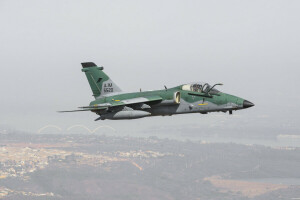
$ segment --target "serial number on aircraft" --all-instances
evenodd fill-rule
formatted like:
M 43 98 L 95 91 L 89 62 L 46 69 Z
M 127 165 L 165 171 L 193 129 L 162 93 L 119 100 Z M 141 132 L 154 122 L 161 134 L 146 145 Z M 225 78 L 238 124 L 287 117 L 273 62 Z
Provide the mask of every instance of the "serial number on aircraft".
M 104 88 L 104 92 L 113 92 L 113 88 Z
M 105 82 L 104 87 L 104 92 L 113 92 L 112 83 L 108 83 L 106 84 Z

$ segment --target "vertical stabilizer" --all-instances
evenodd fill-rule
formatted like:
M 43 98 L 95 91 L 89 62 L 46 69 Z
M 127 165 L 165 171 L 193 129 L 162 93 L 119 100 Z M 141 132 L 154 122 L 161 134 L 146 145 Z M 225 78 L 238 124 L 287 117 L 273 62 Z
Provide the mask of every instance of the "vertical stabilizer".
M 87 63 L 81 63 L 82 67 L 83 67 L 82 71 L 85 72 L 87 78 L 94 96 L 95 98 L 106 95 L 114 93 L 121 92 L 121 90 L 103 71 L 103 67 L 99 67 L 94 64 L 95 63 L 89 62 L 85 62 Z

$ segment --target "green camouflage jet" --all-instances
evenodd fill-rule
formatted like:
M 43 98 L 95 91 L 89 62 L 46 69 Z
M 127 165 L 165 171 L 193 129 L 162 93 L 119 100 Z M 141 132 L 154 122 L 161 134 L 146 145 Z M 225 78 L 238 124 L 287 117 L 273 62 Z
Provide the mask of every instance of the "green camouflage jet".
M 228 112 L 232 115 L 232 111 L 248 108 L 254 106 L 254 104 L 244 99 L 218 91 L 214 86 L 223 85 L 219 83 L 211 86 L 207 83 L 199 82 L 180 85 L 176 87 L 170 88 L 165 87 L 163 90 L 147 91 L 143 91 L 131 93 L 124 93 L 103 71 L 103 67 L 99 67 L 91 62 L 82 63 L 83 71 L 86 75 L 95 99 L 89 106 L 79 107 L 81 110 L 63 111 L 60 112 L 64 112 L 91 111 L 101 116 L 94 121 L 109 119 L 113 120 L 128 119 L 134 119 L 153 116 L 170 116 L 176 114 L 197 113 L 206 114 L 210 112 Z

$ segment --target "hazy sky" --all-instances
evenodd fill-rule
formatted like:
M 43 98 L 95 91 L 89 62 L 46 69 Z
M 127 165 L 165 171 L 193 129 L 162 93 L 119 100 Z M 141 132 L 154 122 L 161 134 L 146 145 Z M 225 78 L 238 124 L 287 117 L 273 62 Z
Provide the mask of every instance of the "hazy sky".
M 279 0 L 220 1 L 184 0 L 120 1 L 111 0 L 103 1 L 63 1 L 59 0 L 39 1 L 24 1 L 0 0 L 0 92 L 1 96 L 0 113 L 0 127 L 12 127 L 27 131 L 35 131 L 46 124 L 55 124 L 65 128 L 78 123 L 94 128 L 103 124 L 109 125 L 118 130 L 131 131 L 144 131 L 149 128 L 164 127 L 176 125 L 182 127 L 197 123 L 201 127 L 211 128 L 222 123 L 225 131 L 232 123 L 230 130 L 242 127 L 251 128 L 255 131 L 267 131 L 280 130 L 284 134 L 300 134 L 300 95 L 299 91 L 300 55 L 300 0 Z M 104 66 L 106 73 L 125 91 L 138 91 L 140 87 L 145 90 L 160 89 L 165 85 L 169 87 L 192 81 L 206 81 L 212 84 L 222 82 L 224 86 L 217 88 L 224 92 L 236 95 L 255 103 L 255 107 L 246 110 L 235 112 L 233 116 L 222 114 L 202 115 L 198 114 L 150 118 L 128 121 L 92 121 L 98 117 L 92 113 L 72 113 L 58 114 L 56 110 L 67 110 L 86 105 L 93 99 L 86 77 L 81 71 L 80 62 L 91 61 Z

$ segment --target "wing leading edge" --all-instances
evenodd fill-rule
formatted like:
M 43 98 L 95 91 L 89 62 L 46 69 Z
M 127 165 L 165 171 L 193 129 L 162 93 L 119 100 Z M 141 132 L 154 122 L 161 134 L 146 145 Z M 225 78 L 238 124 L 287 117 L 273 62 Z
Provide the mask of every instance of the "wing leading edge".
M 141 97 L 129 99 L 121 100 L 115 100 L 111 103 L 95 104 L 91 106 L 78 107 L 82 109 L 78 110 L 62 111 L 58 111 L 60 112 L 74 112 L 87 111 L 91 111 L 95 112 L 103 110 L 107 110 L 110 108 L 114 108 L 120 106 L 133 106 L 137 104 L 145 104 L 149 103 L 150 104 L 154 103 L 158 103 L 162 101 L 162 97 L 158 96 L 151 96 L 147 97 Z

